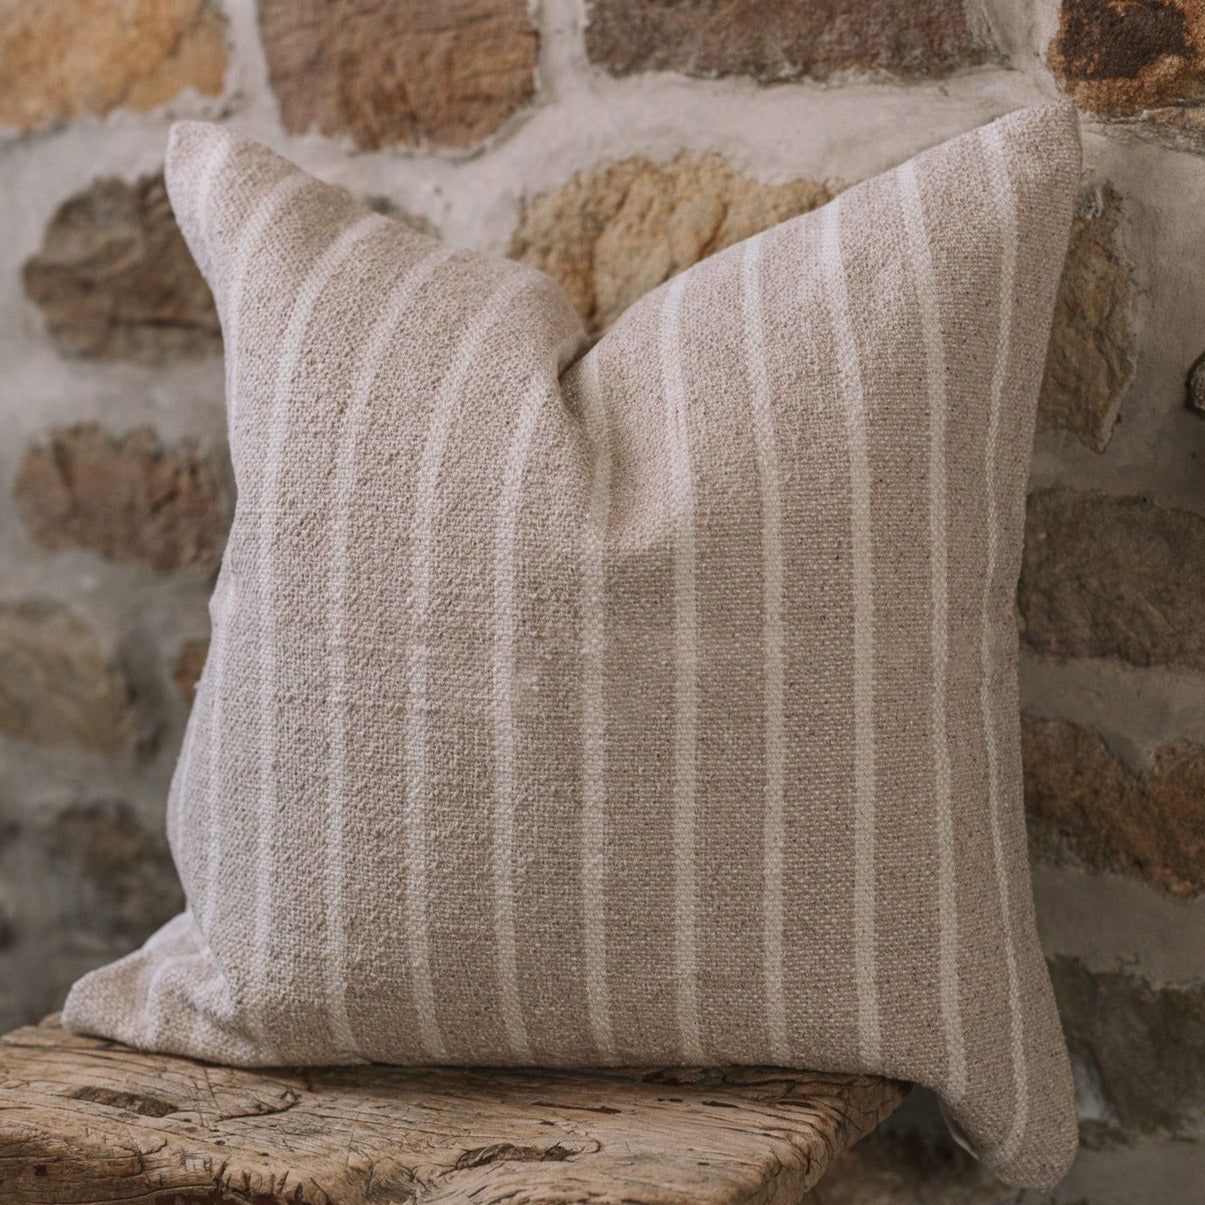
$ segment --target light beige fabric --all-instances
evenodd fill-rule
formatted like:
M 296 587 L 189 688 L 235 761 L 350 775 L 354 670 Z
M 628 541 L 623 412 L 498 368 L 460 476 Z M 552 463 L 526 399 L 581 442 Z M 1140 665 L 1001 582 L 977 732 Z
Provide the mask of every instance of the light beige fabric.
M 1045 1186 L 1061 1177 L 1077 1141 L 1067 1058 L 1034 925 L 1022 813 L 1013 606 L 1036 392 L 1080 164 L 1075 116 L 1060 107 L 1025 110 L 951 142 L 691 269 L 636 303 L 586 356 L 577 317 L 554 281 L 519 264 L 449 249 L 361 206 L 243 137 L 203 123 L 175 127 L 167 166 L 172 204 L 222 313 L 237 511 L 212 605 L 214 637 L 172 789 L 168 828 L 190 907 L 136 953 L 81 980 L 65 1006 L 68 1024 L 142 1046 L 234 1063 L 378 1061 L 564 1065 L 733 1062 L 875 1072 L 932 1085 L 976 1152 L 1008 1181 Z

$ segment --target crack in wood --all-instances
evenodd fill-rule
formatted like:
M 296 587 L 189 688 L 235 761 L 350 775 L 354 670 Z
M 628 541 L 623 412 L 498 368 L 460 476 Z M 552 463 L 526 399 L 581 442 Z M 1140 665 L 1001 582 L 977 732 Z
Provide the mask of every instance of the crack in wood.
M 504 1142 L 466 1151 L 457 1161 L 453 1169 L 457 1171 L 499 1162 L 545 1162 L 550 1161 L 561 1162 L 572 1158 L 579 1153 L 558 1143 L 546 1148 L 522 1146 Z

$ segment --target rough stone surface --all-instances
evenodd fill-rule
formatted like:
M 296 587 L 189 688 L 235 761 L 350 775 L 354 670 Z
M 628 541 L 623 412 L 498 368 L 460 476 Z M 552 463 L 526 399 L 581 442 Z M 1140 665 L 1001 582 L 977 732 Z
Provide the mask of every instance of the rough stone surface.
M 1106 496 L 1058 488 L 1035 492 L 1029 499 L 1023 566 L 1019 590 L 1022 636 L 1039 653 L 1067 656 L 1116 657 L 1139 666 L 1172 665 L 1205 670 L 1205 518 L 1186 511 L 1161 508 L 1142 498 Z
M 1205 14 L 1198 0 L 1063 0 L 1057 33 L 1050 49 L 1050 64 L 1074 99 L 1086 108 L 1112 116 L 1125 116 L 1164 105 L 1205 100 L 1205 78 L 1201 58 L 1205 44 L 1201 39 Z
M 130 735 L 130 719 L 126 687 L 95 641 L 86 625 L 64 606 L 47 600 L 36 599 L 0 605 L 0 732 L 44 745 L 75 745 L 102 751 L 115 751 Z
M 183 893 L 173 865 L 165 836 L 160 830 L 150 831 L 124 801 L 102 800 L 71 804 L 55 815 L 39 833 L 50 868 L 60 882 L 71 884 L 72 890 L 61 898 L 60 923 L 102 938 L 116 948 L 133 948 L 184 907 Z
M 1155 138 L 1172 148 L 1200 153 L 1205 151 L 1205 103 L 1185 106 L 1175 106 L 1146 110 L 1127 127 L 1138 133 Z
M 1135 375 L 1135 342 L 1131 319 L 1134 296 L 1133 266 L 1120 237 L 1121 199 L 1109 184 L 1088 185 L 1081 193 L 1071 232 L 1068 256 L 1059 288 L 1038 412 L 1038 429 L 1057 427 L 1068 429 L 1095 451 L 1103 451 L 1111 437 L 1122 395 Z
M 538 35 L 525 0 L 390 0 L 260 0 L 259 13 L 261 36 L 284 127 L 292 133 L 316 127 L 328 135 L 349 135 L 359 147 L 370 149 L 399 144 L 467 149 L 478 144 L 534 98 Z
M 850 70 L 914 77 L 943 77 L 958 69 L 984 62 L 993 53 L 982 26 L 969 20 L 964 0 L 918 0 L 903 6 L 876 0 L 835 0 L 825 4 L 801 3 L 796 0 L 733 0 L 720 6 L 707 0 L 665 0 L 654 5 L 641 0 L 589 0 L 586 45 L 589 59 L 619 76 L 647 70 L 671 70 L 702 77 L 749 75 L 763 83 L 800 78 L 822 79 Z
M 1200 413 L 1205 415 L 1205 356 L 1201 356 L 1196 362 L 1190 372 L 1188 382 L 1188 402 L 1190 407 Z
M 1094 973 L 1074 958 L 1060 957 L 1051 960 L 1051 972 L 1063 1025 L 1080 1080 L 1081 1096 L 1094 1098 L 1089 1102 L 1099 1117 L 1080 1126 L 1085 1145 L 1104 1145 L 1141 1134 L 1182 1132 L 1192 1124 L 1194 1114 L 1205 1108 L 1205 986 L 1155 988 L 1139 977 L 1120 971 Z
M 84 114 L 105 115 L 121 107 L 145 111 L 163 104 L 189 86 L 208 96 L 222 91 L 226 65 L 226 22 L 213 0 L 87 0 L 0 0 L 0 125 L 26 131 Z
M 600 333 L 632 302 L 673 275 L 713 253 L 781 221 L 826 203 L 834 195 L 827 186 L 802 179 L 778 185 L 764 185 L 740 174 L 718 156 L 683 153 L 664 166 L 639 155 L 625 159 L 591 176 L 576 174 L 561 187 L 529 203 L 509 246 L 511 255 L 552 275 L 564 286 L 592 333 Z
M 25 265 L 23 275 L 26 292 L 43 310 L 49 332 L 60 350 L 70 355 L 155 362 L 174 356 L 218 352 L 221 346 L 220 324 L 210 292 L 194 262 L 173 217 L 161 174 L 129 184 L 117 179 L 99 179 L 85 191 L 68 199 L 56 212 L 45 233 L 41 249 Z
M 1006 1205 L 1017 1201 L 1017 1190 L 1001 1183 L 949 1138 L 878 1129 L 837 1158 L 822 1181 L 807 1199 L 808 1205 Z
M 1026 717 L 1022 727 L 1026 799 L 1033 853 L 1043 860 L 1134 874 L 1179 897 L 1205 894 L 1205 748 L 1188 742 L 1170 743 L 1156 748 L 1145 780 L 1133 776 L 1111 753 L 1095 731 L 1066 722 Z
M 16 932 L 13 921 L 13 900 L 7 884 L 0 883 L 0 952 L 8 949 L 16 942 Z M 0 844 L 9 845 L 15 834 L 15 825 L 0 823 Z
M 1205 5 L 1198 0 L 1063 0 L 1058 30 L 1049 52 L 1050 66 L 1071 98 L 1082 108 L 1109 118 L 1136 121 L 1152 133 L 1177 145 L 1205 149 L 1205 116 L 1198 107 L 1205 101 Z
M 183 907 L 183 896 L 160 823 L 147 823 L 125 799 L 89 797 L 63 802 L 45 800 L 19 823 L 0 826 L 0 893 L 8 895 L 11 941 L 0 949 L 0 1030 L 35 1020 L 60 1007 L 71 984 L 86 971 L 128 953 Z
M 209 640 L 189 640 L 181 648 L 172 669 L 173 679 L 185 701 L 191 705 L 195 698 L 197 685 L 204 666 L 209 646 Z
M 92 423 L 54 430 L 28 452 L 20 468 L 14 492 L 18 510 L 35 540 L 49 548 L 88 547 L 113 560 L 140 562 L 160 570 L 189 568 L 208 573 L 215 568 L 225 520 L 222 486 L 215 468 L 193 440 L 165 449 L 148 427 L 115 438 Z
M 409 211 L 387 196 L 376 193 L 365 195 L 361 198 L 363 204 L 375 212 L 393 218 L 419 233 L 440 239 L 440 233 L 433 223 L 423 216 Z

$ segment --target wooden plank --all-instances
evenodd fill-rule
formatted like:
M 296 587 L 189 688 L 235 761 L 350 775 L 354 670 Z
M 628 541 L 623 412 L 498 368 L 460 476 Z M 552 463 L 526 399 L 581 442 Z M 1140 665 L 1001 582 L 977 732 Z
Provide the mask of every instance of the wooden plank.
M 0 1200 L 7 1205 L 347 1205 L 390 1202 L 553 1203 L 794 1203 L 819 1180 L 833 1156 L 869 1131 L 901 1102 L 907 1086 L 873 1077 L 746 1069 L 608 1071 L 595 1073 L 369 1067 L 246 1071 L 135 1051 L 115 1043 L 70 1034 L 51 1019 L 0 1038 Z

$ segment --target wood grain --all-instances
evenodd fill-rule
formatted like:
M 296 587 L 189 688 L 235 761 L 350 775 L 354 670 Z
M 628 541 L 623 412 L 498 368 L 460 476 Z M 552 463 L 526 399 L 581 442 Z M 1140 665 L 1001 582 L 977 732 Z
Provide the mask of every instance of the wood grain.
M 758 1069 L 628 1070 L 588 1073 L 372 1067 L 246 1071 L 134 1051 L 115 1043 L 71 1034 L 51 1019 L 0 1038 L 0 1201 L 13 1205 L 347 1205 L 396 1202 L 551 1203 L 794 1203 L 819 1180 L 834 1155 L 863 1136 L 900 1103 L 908 1087 L 873 1077 Z

